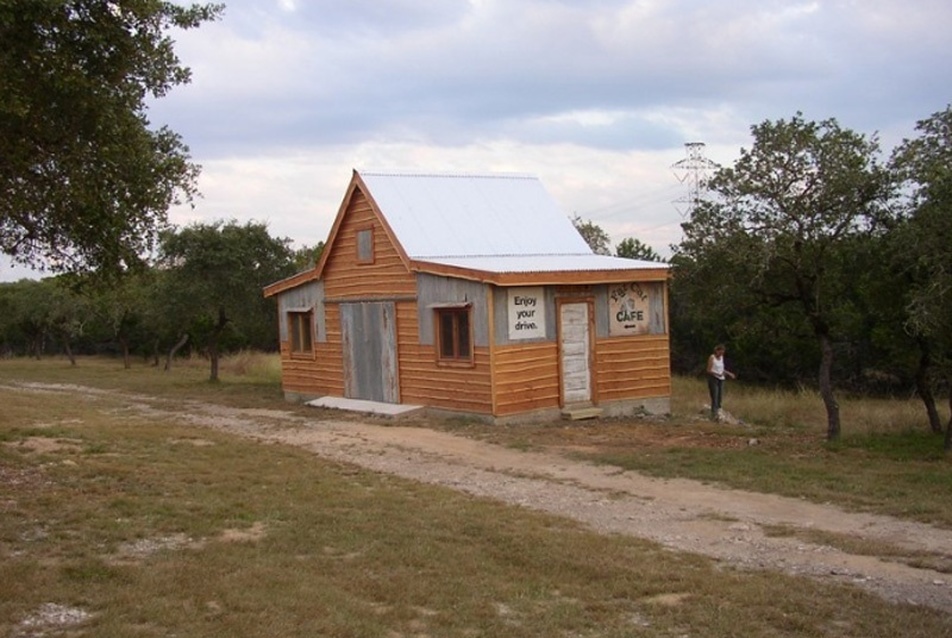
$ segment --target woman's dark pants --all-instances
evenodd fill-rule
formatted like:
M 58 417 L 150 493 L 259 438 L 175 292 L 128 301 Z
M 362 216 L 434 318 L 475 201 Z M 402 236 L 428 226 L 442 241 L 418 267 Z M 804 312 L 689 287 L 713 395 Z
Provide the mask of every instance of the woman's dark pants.
M 708 385 L 711 401 L 711 413 L 712 419 L 716 419 L 721 408 L 723 393 L 723 387 L 724 381 L 713 376 L 709 375 L 708 378 Z

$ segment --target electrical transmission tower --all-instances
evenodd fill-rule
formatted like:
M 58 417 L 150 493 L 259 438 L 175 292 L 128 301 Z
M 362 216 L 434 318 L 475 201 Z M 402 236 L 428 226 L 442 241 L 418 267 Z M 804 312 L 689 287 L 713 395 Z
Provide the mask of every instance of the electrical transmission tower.
M 687 157 L 671 165 L 676 177 L 683 184 L 688 184 L 688 193 L 673 201 L 682 218 L 689 217 L 696 207 L 699 201 L 709 173 L 720 168 L 718 164 L 704 157 L 705 142 L 687 142 L 685 146 Z

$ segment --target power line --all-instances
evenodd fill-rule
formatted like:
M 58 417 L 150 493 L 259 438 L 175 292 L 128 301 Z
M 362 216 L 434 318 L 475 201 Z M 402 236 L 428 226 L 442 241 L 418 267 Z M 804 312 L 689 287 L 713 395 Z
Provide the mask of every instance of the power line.
M 669 203 L 671 195 L 679 188 L 673 185 L 641 195 L 638 197 L 595 208 L 579 211 L 577 214 L 588 217 L 596 215 L 601 218 L 613 217 L 624 213 L 633 212 L 661 203 Z
M 687 142 L 685 146 L 687 157 L 674 163 L 671 167 L 680 183 L 688 185 L 688 193 L 673 202 L 683 218 L 689 216 L 693 212 L 700 200 L 701 192 L 705 187 L 709 172 L 714 171 L 720 168 L 718 164 L 704 157 L 705 142 Z

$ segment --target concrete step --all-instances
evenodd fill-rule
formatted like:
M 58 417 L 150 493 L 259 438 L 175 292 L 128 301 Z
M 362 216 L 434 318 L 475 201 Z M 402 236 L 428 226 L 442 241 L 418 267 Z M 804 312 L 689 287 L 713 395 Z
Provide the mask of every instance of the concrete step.
M 562 412 L 562 417 L 572 420 L 581 420 L 597 418 L 601 416 L 603 412 L 603 409 L 593 406 L 566 406 Z

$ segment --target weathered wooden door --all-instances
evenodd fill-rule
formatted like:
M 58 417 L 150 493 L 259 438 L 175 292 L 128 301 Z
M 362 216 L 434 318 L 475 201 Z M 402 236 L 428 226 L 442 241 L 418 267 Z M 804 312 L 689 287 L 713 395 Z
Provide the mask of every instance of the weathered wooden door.
M 590 304 L 586 301 L 563 302 L 559 306 L 559 347 L 562 405 L 588 403 L 592 402 L 591 347 Z
M 343 356 L 344 390 L 345 397 L 351 398 L 393 403 L 399 402 L 396 347 L 395 307 L 393 302 L 363 302 L 359 303 L 344 303 L 340 304 Z

